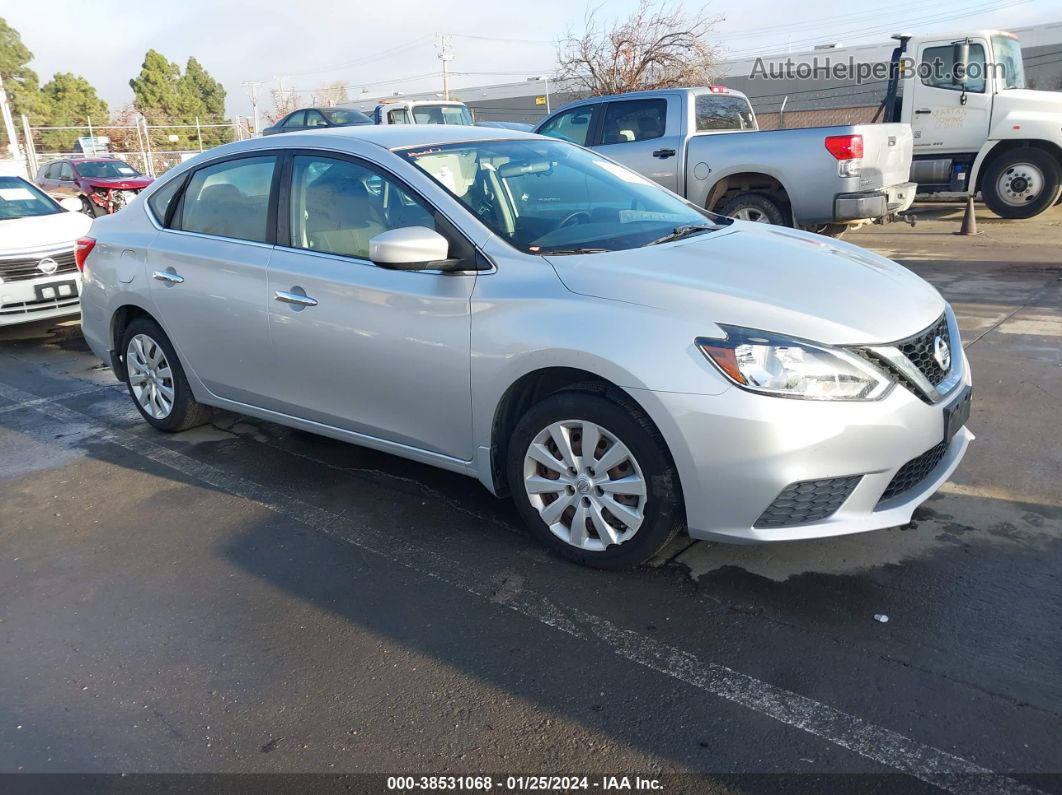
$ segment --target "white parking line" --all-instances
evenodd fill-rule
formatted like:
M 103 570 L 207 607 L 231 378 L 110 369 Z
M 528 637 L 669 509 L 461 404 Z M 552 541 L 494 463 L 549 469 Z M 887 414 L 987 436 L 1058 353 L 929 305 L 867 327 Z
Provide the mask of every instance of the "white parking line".
M 0 414 L 16 411 L 79 396 L 116 388 L 122 386 L 120 383 L 111 385 L 95 385 L 47 397 L 33 397 L 4 406 L 0 406 Z
M 0 383 L 0 396 L 59 420 L 98 426 L 99 438 L 212 487 L 247 500 L 283 516 L 441 582 L 514 611 L 577 638 L 598 640 L 620 657 L 794 727 L 881 764 L 952 792 L 967 795 L 1008 792 L 1039 793 L 1034 789 L 964 759 L 793 692 L 772 685 L 719 664 L 703 661 L 693 654 L 616 625 L 604 618 L 558 603 L 522 587 L 497 587 L 497 583 L 471 568 L 343 516 L 305 502 L 276 488 L 250 481 L 133 434 L 104 425 L 91 416 Z

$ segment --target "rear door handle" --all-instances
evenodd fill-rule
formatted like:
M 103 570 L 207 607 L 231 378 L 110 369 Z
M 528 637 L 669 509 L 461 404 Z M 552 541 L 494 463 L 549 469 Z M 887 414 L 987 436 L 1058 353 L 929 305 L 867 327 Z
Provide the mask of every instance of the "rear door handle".
M 304 294 L 277 290 L 274 294 L 275 300 L 282 302 L 299 306 L 308 307 L 317 306 L 319 301 Z
M 165 282 L 169 284 L 180 284 L 185 281 L 183 277 L 176 273 L 171 271 L 153 271 L 153 279 Z
M 932 111 L 929 109 L 916 109 L 915 112 L 916 115 L 929 114 L 931 114 Z
M 676 151 L 673 149 L 658 149 L 652 153 L 655 158 L 665 159 L 675 155 Z

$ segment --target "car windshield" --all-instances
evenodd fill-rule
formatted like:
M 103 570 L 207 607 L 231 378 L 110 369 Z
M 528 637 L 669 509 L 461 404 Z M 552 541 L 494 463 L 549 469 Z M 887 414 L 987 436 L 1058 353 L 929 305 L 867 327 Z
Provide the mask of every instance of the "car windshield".
M 141 176 L 137 170 L 123 161 L 100 161 L 80 162 L 75 164 L 77 172 L 83 177 L 96 178 L 116 178 Z
M 0 220 L 5 220 L 53 214 L 64 211 L 54 201 L 33 185 L 18 177 L 0 176 Z
M 342 125 L 373 124 L 372 119 L 368 116 L 360 111 L 348 109 L 324 109 L 320 111 L 332 125 Z
M 426 124 L 472 125 L 473 121 L 469 111 L 465 106 L 449 105 L 424 105 L 413 107 L 412 111 L 415 123 Z
M 536 254 L 585 253 L 624 250 L 721 227 L 730 221 L 704 212 L 642 176 L 587 150 L 559 140 L 484 141 L 398 151 L 463 203 L 480 220 L 517 249 Z
M 1005 89 L 1014 89 L 1025 88 L 1025 78 L 1021 48 L 1019 40 L 1010 36 L 997 35 L 992 37 L 995 54 L 996 62 L 1001 65 L 1001 71 L 1000 78 Z

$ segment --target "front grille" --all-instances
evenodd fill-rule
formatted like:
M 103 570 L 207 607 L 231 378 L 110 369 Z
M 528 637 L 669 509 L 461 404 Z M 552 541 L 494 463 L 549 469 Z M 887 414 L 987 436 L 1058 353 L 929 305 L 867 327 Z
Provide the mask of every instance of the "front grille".
M 754 527 L 761 528 L 783 527 L 822 520 L 838 510 L 855 488 L 862 476 L 856 475 L 844 477 L 796 482 L 787 486 L 755 522 Z
M 44 259 L 53 259 L 57 265 L 57 269 L 54 274 L 68 273 L 77 271 L 73 250 L 61 253 L 28 257 L 21 257 L 14 259 L 0 260 L 0 279 L 7 281 L 18 281 L 39 278 L 53 274 L 47 274 L 38 268 L 38 264 Z
M 946 317 L 942 315 L 934 325 L 922 332 L 896 344 L 897 348 L 906 356 L 932 385 L 937 386 L 947 375 L 947 371 L 939 366 L 934 357 L 934 341 L 939 336 L 951 349 L 951 342 Z
M 906 463 L 900 468 L 880 498 L 879 503 L 884 502 L 905 493 L 918 485 L 934 470 L 944 457 L 948 446 L 945 442 L 941 443 Z

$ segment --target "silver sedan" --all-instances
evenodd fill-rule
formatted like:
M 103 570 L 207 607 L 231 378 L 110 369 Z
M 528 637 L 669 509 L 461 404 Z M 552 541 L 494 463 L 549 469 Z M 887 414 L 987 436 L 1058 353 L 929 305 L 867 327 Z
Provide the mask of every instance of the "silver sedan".
M 897 264 L 862 249 L 807 233 L 726 219 L 706 212 L 599 154 L 557 140 L 501 129 L 412 125 L 337 129 L 246 141 L 210 150 L 165 174 L 120 214 L 96 220 L 85 242 L 83 305 L 84 336 L 127 387 L 144 420 L 162 431 L 179 431 L 203 422 L 215 406 L 363 445 L 475 477 L 497 496 L 510 494 L 532 532 L 557 553 L 583 563 L 612 568 L 645 561 L 683 528 L 693 537 L 741 542 L 794 540 L 853 533 L 902 524 L 956 469 L 969 444 L 970 373 L 952 311 L 933 288 Z

